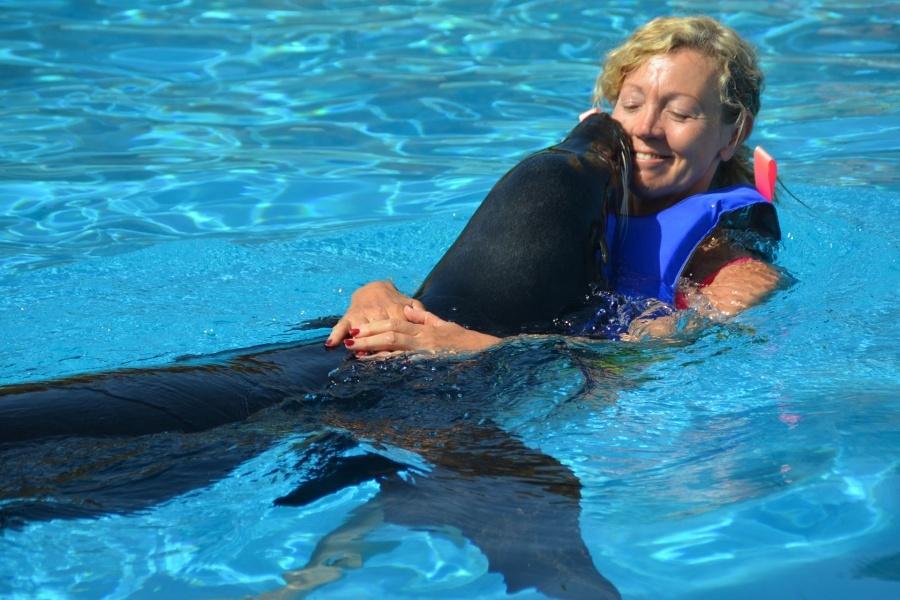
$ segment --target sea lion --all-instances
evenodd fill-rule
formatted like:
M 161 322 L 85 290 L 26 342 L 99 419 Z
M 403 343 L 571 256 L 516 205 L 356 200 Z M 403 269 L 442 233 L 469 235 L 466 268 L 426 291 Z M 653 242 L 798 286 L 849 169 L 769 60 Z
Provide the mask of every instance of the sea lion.
M 524 332 L 547 333 L 555 331 L 555 321 L 583 307 L 593 287 L 606 288 L 601 262 L 606 258 L 605 224 L 608 210 L 625 199 L 630 161 L 629 141 L 618 123 L 602 112 L 582 120 L 561 143 L 527 157 L 510 170 L 492 189 L 455 242 L 428 275 L 416 295 L 428 309 L 446 319 L 495 335 L 510 335 Z M 341 354 L 320 352 L 320 342 L 305 342 L 297 345 L 232 351 L 195 363 L 159 368 L 133 369 L 0 387 L 0 443 L 63 435 L 137 435 L 163 431 L 199 431 L 244 418 L 289 396 L 313 392 L 328 381 L 328 373 L 342 362 Z
M 619 597 L 616 589 L 597 572 L 580 536 L 580 483 L 568 467 L 519 441 L 494 424 L 487 398 L 494 364 L 488 360 L 460 366 L 474 390 L 440 379 L 431 367 L 411 381 L 391 379 L 391 373 L 373 372 L 376 377 L 343 384 L 328 374 L 345 360 L 343 353 L 322 351 L 320 340 L 293 345 L 239 351 L 163 368 L 126 370 L 0 388 L 0 468 L 5 480 L 0 526 L 20 526 L 32 520 L 135 510 L 218 479 L 281 433 L 250 422 L 216 429 L 292 397 L 302 414 L 303 427 L 343 430 L 349 436 L 346 448 L 364 438 L 422 453 L 435 468 L 410 481 L 399 474 L 414 467 L 376 457 L 346 458 L 325 438 L 312 440 L 322 455 L 322 473 L 278 503 L 303 504 L 348 485 L 376 478 L 384 485 L 371 506 L 388 520 L 413 526 L 450 525 L 484 549 L 492 569 L 503 574 L 512 592 L 533 587 L 556 597 Z M 596 115 L 579 124 L 562 143 L 526 158 L 497 183 L 457 240 L 428 276 L 417 295 L 436 314 L 491 332 L 549 331 L 554 320 L 582 307 L 593 286 L 603 287 L 606 212 L 624 196 L 630 159 L 626 138 L 610 117 Z M 38 456 L 64 442 L 75 457 L 98 452 L 92 436 L 123 436 L 94 469 L 49 459 L 44 488 L 33 483 Z M 112 465 L 137 459 L 134 487 L 122 481 L 108 488 L 94 480 Z M 147 487 L 143 466 L 168 456 L 179 475 Z M 421 386 L 433 389 L 443 383 L 468 401 L 458 406 L 437 395 L 433 409 L 422 411 Z M 407 445 L 397 427 L 413 437 L 445 431 L 448 440 L 424 452 L 420 441 Z M 17 487 L 21 480 L 56 500 L 50 503 Z M 208 431 L 205 438 L 175 433 L 144 441 L 147 433 Z M 324 403 L 305 397 L 330 384 Z M 376 420 L 365 412 L 371 406 L 383 411 Z M 364 427 L 388 423 L 382 434 Z M 81 502 L 86 489 L 91 502 Z M 53 469 L 71 469 L 60 476 Z M 185 453 L 184 446 L 202 449 Z
M 609 288 L 600 265 L 607 259 L 606 228 L 608 211 L 625 204 L 632 150 L 621 126 L 605 113 L 591 114 L 574 128 L 562 142 L 529 156 L 510 170 L 492 189 L 458 237 L 425 280 L 415 295 L 430 311 L 443 318 L 483 332 L 503 336 L 525 332 L 548 333 L 552 322 L 583 307 L 593 290 Z

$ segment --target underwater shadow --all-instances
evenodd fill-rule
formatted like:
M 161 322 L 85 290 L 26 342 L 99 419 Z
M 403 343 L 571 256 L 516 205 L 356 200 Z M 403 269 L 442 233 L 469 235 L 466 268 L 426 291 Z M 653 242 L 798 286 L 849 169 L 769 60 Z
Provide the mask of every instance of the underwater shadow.
M 288 585 L 282 592 L 291 595 L 338 578 L 347 567 L 358 566 L 367 555 L 365 534 L 385 522 L 442 533 L 453 532 L 473 542 L 487 557 L 490 571 L 502 574 L 510 592 L 533 588 L 556 598 L 618 598 L 616 588 L 597 571 L 580 532 L 581 484 L 569 467 L 521 441 L 497 424 L 496 394 L 525 392 L 538 362 L 566 361 L 582 374 L 583 383 L 576 397 L 602 403 L 614 399 L 612 380 L 624 382 L 620 364 L 611 373 L 597 357 L 550 339 L 537 344 L 508 343 L 469 359 L 431 360 L 346 361 L 344 353 L 323 351 L 319 342 L 237 356 L 221 362 L 205 358 L 191 365 L 72 378 L 53 386 L 44 384 L 0 390 L 0 407 L 6 408 L 34 393 L 43 401 L 54 390 L 68 402 L 44 402 L 44 417 L 56 422 L 41 429 L 53 435 L 22 439 L 21 429 L 0 444 L 0 527 L 21 528 L 34 521 L 139 512 L 228 476 L 234 468 L 291 435 L 309 434 L 296 448 L 296 472 L 303 472 L 304 481 L 292 492 L 272 500 L 280 506 L 305 506 L 349 486 L 376 480 L 381 490 L 340 528 L 322 540 L 306 568 L 284 575 Z M 149 398 L 127 403 L 132 418 L 114 433 L 103 418 L 95 426 L 77 412 L 90 390 L 98 399 L 127 398 L 122 386 L 143 379 L 156 387 L 185 391 L 185 415 L 171 409 L 158 415 Z M 240 422 L 217 424 L 229 412 L 215 409 L 215 402 L 229 402 L 245 395 L 269 407 Z M 336 364 L 323 379 L 294 377 L 303 364 L 316 370 Z M 144 432 L 161 418 L 182 431 Z M 213 408 L 207 421 L 190 418 L 197 404 Z M 411 462 L 396 459 L 405 452 L 417 458 Z M 204 381 L 188 395 L 188 382 Z M 82 432 L 72 435 L 73 423 L 82 423 Z M 0 419 L 11 419 L 10 411 L 0 409 Z M 144 413 L 155 415 L 155 421 L 140 418 Z

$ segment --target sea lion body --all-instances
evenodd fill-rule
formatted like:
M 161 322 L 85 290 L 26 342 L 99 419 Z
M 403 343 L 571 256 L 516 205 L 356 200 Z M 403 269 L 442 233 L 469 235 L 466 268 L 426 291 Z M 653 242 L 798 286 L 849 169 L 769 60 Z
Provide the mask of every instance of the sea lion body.
M 126 370 L 0 388 L 0 510 L 0 527 L 18 527 L 35 520 L 134 511 L 209 484 L 283 435 L 279 420 L 218 427 L 295 397 L 295 428 L 344 429 L 346 442 L 335 443 L 310 433 L 308 455 L 321 456 L 320 465 L 300 457 L 302 468 L 312 467 L 310 480 L 278 503 L 302 505 L 349 485 L 375 480 L 382 485 L 368 509 L 389 521 L 414 527 L 450 527 L 476 543 L 486 554 L 491 570 L 502 574 L 511 592 L 533 588 L 558 598 L 619 598 L 616 588 L 597 571 L 580 533 L 580 483 L 571 470 L 559 461 L 530 448 L 494 424 L 486 395 L 493 385 L 484 371 L 471 372 L 472 389 L 458 387 L 455 372 L 431 368 L 406 383 L 408 398 L 397 392 L 398 380 L 413 370 L 371 371 L 365 380 L 334 380 L 329 373 L 343 362 L 345 353 L 323 351 L 320 340 L 290 346 L 259 348 L 163 368 Z M 605 253 L 605 222 L 611 203 L 621 199 L 626 184 L 627 147 L 620 129 L 608 116 L 587 118 L 560 144 L 524 159 L 496 185 L 460 236 L 425 281 L 417 295 L 436 313 L 491 332 L 542 331 L 551 321 L 582 304 L 592 285 L 605 285 L 597 259 Z M 443 430 L 449 438 L 424 454 L 434 469 L 406 478 L 400 471 L 415 471 L 418 463 L 404 464 L 378 456 L 344 455 L 357 442 L 355 422 L 386 436 L 378 442 L 422 453 L 421 442 L 405 443 Z M 59 461 L 56 448 L 64 444 L 73 462 Z M 455 391 L 422 396 L 422 386 Z M 409 410 L 428 400 L 438 403 L 433 410 Z M 372 415 L 353 415 L 368 408 L 379 409 Z M 455 365 L 464 373 L 473 366 L 462 363 Z M 90 438 L 118 436 L 105 443 Z M 161 461 L 159 473 L 147 470 Z M 332 418 L 323 420 L 326 407 Z
M 546 332 L 550 322 L 580 308 L 593 289 L 609 289 L 600 267 L 607 254 L 605 232 L 608 212 L 621 202 L 627 188 L 630 153 L 627 138 L 618 123 L 605 114 L 593 114 L 576 126 L 562 142 L 528 157 L 511 169 L 491 190 L 459 236 L 425 280 L 415 296 L 434 314 L 477 330 L 498 335 L 510 335 L 525 332 Z
M 550 332 L 552 321 L 583 305 L 592 286 L 605 286 L 598 259 L 605 251 L 605 226 L 608 209 L 623 196 L 631 154 L 620 126 L 607 115 L 597 113 L 582 121 L 561 143 L 525 158 L 495 185 L 454 244 L 432 270 L 417 294 L 429 310 L 463 325 L 499 335 L 514 334 L 525 331 Z M 287 397 L 315 391 L 328 381 L 329 373 L 343 361 L 343 353 L 324 354 L 319 341 L 292 346 L 235 351 L 199 364 L 116 371 L 50 381 L 0 387 L 0 444 L 61 435 L 139 435 L 162 431 L 199 431 L 242 419 Z

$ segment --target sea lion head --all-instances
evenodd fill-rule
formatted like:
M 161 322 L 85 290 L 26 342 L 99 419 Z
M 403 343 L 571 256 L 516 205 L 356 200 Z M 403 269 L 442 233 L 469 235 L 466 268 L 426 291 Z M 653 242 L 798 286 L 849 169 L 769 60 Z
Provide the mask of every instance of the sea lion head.
M 608 167 L 614 175 L 611 179 L 610 197 L 621 197 L 619 210 L 620 214 L 626 214 L 628 203 L 628 192 L 631 181 L 632 149 L 630 139 L 620 124 L 608 114 L 594 110 L 586 114 L 581 121 L 556 148 L 572 152 L 589 161 L 597 161 Z

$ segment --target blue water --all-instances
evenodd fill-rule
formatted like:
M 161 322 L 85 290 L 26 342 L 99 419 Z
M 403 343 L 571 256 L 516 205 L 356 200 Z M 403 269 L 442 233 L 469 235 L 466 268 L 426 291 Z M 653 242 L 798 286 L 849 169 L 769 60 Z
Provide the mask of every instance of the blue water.
M 510 433 L 568 465 L 583 483 L 581 533 L 597 567 L 628 598 L 900 598 L 900 351 L 898 347 L 900 243 L 900 7 L 890 2 L 727 3 L 670 3 L 640 2 L 608 10 L 592 3 L 440 1 L 410 3 L 162 0 L 153 2 L 0 0 L 0 384 L 120 367 L 165 365 L 177 357 L 321 335 L 295 328 L 303 320 L 341 312 L 356 285 L 384 276 L 411 292 L 453 239 L 493 182 L 520 158 L 561 138 L 588 103 L 599 57 L 649 16 L 706 11 L 738 29 L 758 46 L 768 81 L 753 139 L 778 158 L 783 179 L 806 206 L 786 197 L 779 208 L 785 240 L 777 262 L 796 278 L 794 286 L 731 322 L 675 343 L 572 344 L 601 358 L 634 352 L 646 365 L 606 384 L 603 401 L 574 393 L 581 373 L 552 360 L 534 372 L 529 387 L 513 386 L 496 394 L 498 418 Z M 218 482 L 134 514 L 40 522 L 0 533 L 0 595 L 12 597 L 235 597 L 278 589 L 285 571 L 304 566 L 317 542 L 378 491 L 374 483 L 351 488 L 303 509 L 271 505 L 298 483 L 288 474 L 298 433 L 284 437 Z M 370 537 L 395 544 L 314 597 L 506 597 L 506 586 L 475 544 L 435 532 L 384 524 Z

